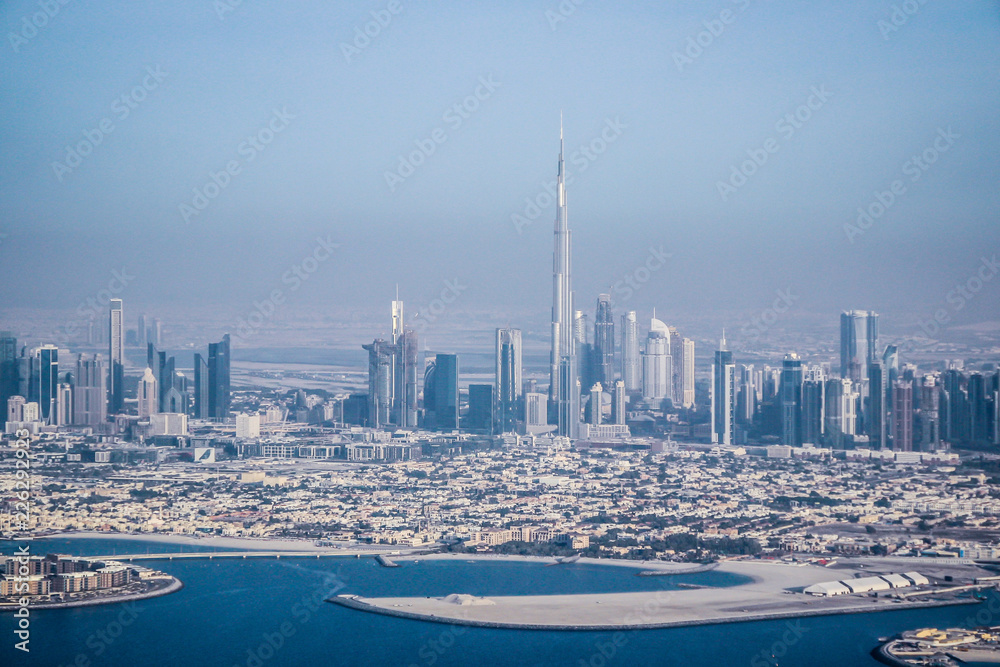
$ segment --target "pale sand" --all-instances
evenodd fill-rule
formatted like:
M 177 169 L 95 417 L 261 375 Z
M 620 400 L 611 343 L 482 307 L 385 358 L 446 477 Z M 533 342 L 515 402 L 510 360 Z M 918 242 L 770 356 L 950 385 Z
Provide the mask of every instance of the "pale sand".
M 871 567 L 831 569 L 814 565 L 797 566 L 758 561 L 729 561 L 721 563 L 716 570 L 750 577 L 751 583 L 725 588 L 706 588 L 634 593 L 520 596 L 486 596 L 494 605 L 464 606 L 447 603 L 439 598 L 364 598 L 357 596 L 342 596 L 331 600 L 343 605 L 367 611 L 440 622 L 496 627 L 550 629 L 597 629 L 662 627 L 829 614 L 884 611 L 913 608 L 925 604 L 917 601 L 897 602 L 884 597 L 874 598 L 850 595 L 822 598 L 789 591 L 820 582 L 853 578 L 855 572 L 871 575 L 876 572 Z M 920 571 L 919 562 L 902 568 Z M 966 576 L 974 576 L 972 569 L 966 570 Z
M 670 572 L 675 571 L 679 574 L 692 570 L 703 570 L 704 566 L 694 563 L 686 563 L 662 561 L 646 561 L 622 559 L 581 557 L 575 563 L 607 566 L 629 567 L 641 571 L 654 570 Z M 514 555 L 435 553 L 430 553 L 406 558 L 414 560 L 439 560 L 459 562 L 472 561 L 494 562 L 499 561 L 509 561 L 548 564 L 555 566 L 562 566 L 553 557 Z M 572 563 L 565 563 L 568 568 Z

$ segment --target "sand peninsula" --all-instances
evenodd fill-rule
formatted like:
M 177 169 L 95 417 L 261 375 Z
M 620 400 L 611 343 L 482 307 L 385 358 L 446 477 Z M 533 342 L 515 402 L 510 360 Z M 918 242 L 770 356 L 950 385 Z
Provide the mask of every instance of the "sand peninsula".
M 970 564 L 938 559 L 892 558 L 845 558 L 828 567 L 811 563 L 745 559 L 720 561 L 715 571 L 743 575 L 749 582 L 729 587 L 705 587 L 630 593 L 475 597 L 458 590 L 442 598 L 336 596 L 328 601 L 357 610 L 432 622 L 496 628 L 554 630 L 610 630 L 676 627 L 824 615 L 877 612 L 959 604 L 976 604 L 969 588 L 954 590 L 958 585 L 973 585 L 976 578 L 992 576 L 991 572 Z M 848 594 L 824 597 L 801 592 L 816 583 L 918 571 L 933 582 L 929 585 L 873 594 Z M 693 564 L 584 558 L 578 563 L 636 568 L 636 572 L 656 570 L 672 572 L 680 584 Z M 516 560 L 549 564 L 553 559 L 509 556 L 482 556 L 433 554 L 417 558 L 456 560 Z

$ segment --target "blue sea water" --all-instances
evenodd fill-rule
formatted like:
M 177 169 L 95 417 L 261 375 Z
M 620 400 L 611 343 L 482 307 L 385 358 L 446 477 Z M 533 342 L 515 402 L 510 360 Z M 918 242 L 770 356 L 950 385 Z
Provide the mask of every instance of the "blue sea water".
M 15 649 L 15 619 L 9 614 L 0 615 L 0 665 L 62 665 L 271 667 L 281 665 L 374 665 L 432 667 L 479 665 L 557 665 L 603 667 L 614 665 L 805 665 L 811 667 L 879 664 L 869 655 L 880 637 L 911 628 L 998 624 L 981 605 L 669 629 L 614 632 L 528 631 L 458 627 L 364 613 L 322 601 L 336 593 L 353 593 L 368 596 L 438 596 L 456 592 L 484 595 L 554 594 L 670 590 L 680 582 L 712 586 L 741 584 L 741 577 L 713 571 L 679 577 L 638 577 L 632 568 L 579 564 L 556 567 L 520 562 L 459 562 L 399 560 L 400 568 L 381 568 L 372 558 L 286 558 L 251 560 L 157 560 L 140 562 L 174 575 L 185 583 L 182 591 L 135 603 L 31 612 L 29 654 Z M 44 539 L 30 542 L 32 554 L 55 552 L 83 555 L 208 550 L 129 540 Z M 0 543 L 0 553 L 12 553 L 19 543 Z

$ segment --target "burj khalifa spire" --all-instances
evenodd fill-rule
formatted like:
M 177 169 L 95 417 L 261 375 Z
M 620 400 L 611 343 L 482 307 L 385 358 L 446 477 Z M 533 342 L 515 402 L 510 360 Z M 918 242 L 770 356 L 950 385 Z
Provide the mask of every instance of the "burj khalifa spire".
M 554 226 L 553 279 L 553 298 L 551 328 L 550 385 L 549 402 L 558 414 L 559 434 L 575 438 L 579 419 L 579 392 L 576 363 L 575 340 L 573 334 L 573 298 L 571 276 L 571 232 L 568 225 L 563 148 L 562 118 L 560 120 L 560 145 L 557 180 L 557 205 Z

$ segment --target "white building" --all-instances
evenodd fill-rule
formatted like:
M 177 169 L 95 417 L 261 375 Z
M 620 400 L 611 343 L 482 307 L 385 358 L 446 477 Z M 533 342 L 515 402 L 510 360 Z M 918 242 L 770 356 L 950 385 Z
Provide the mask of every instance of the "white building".
M 147 366 L 138 386 L 138 414 L 140 418 L 147 418 L 158 412 L 158 381 L 154 375 L 152 369 Z
M 241 413 L 236 416 L 236 437 L 241 438 L 252 439 L 260 437 L 260 416 L 257 414 L 250 415 Z
M 651 321 L 650 328 L 642 358 L 642 395 L 645 400 L 661 400 L 671 396 L 671 389 L 672 379 L 669 334 L 667 325 L 654 317 Z
M 188 431 L 187 420 L 187 415 L 182 413 L 157 413 L 149 415 L 150 423 L 150 431 L 153 436 L 178 436 L 187 435 Z

